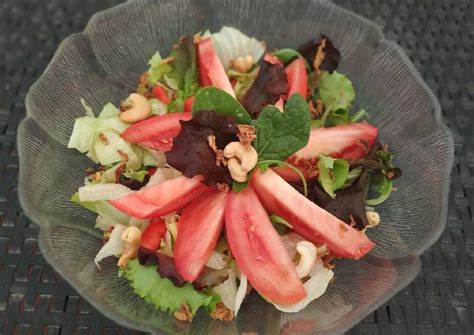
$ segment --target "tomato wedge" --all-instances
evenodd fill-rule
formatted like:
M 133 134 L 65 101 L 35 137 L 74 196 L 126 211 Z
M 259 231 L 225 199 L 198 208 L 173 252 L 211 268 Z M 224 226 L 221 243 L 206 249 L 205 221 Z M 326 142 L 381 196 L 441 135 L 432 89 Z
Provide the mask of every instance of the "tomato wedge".
M 180 177 L 168 180 L 161 183 L 132 193 L 122 198 L 109 201 L 113 206 L 119 210 L 133 217 L 142 219 L 147 218 L 157 218 L 171 213 L 183 207 L 195 198 L 205 192 L 211 190 L 201 182 L 202 178 L 197 176 L 192 178 Z
M 308 161 L 315 161 L 321 155 L 331 156 L 337 158 L 341 158 L 349 160 L 359 159 L 365 157 L 368 151 L 375 142 L 378 132 L 377 128 L 366 123 L 354 123 L 347 125 L 343 125 L 327 128 L 313 128 L 310 133 L 310 137 L 307 145 L 298 151 L 289 158 L 289 162 Z
M 293 227 L 295 231 L 310 241 L 317 244 L 326 244 L 331 253 L 336 256 L 341 257 L 357 259 L 361 257 L 371 250 L 375 245 L 364 233 L 356 230 L 331 214 L 318 206 L 305 197 L 269 168 L 265 173 L 256 172 L 253 176 L 252 181 L 252 185 L 267 210 L 280 216 L 287 220 Z
M 285 69 L 288 79 L 288 88 L 289 86 L 288 95 L 288 99 L 292 95 L 297 93 L 303 96 L 304 100 L 307 98 L 308 88 L 308 76 L 303 58 L 299 57 L 287 66 Z
M 173 143 L 173 138 L 178 135 L 181 129 L 180 120 L 187 121 L 191 119 L 192 117 L 191 113 L 179 112 L 156 116 L 134 124 L 121 133 L 121 137 L 128 142 L 141 144 L 150 148 L 163 151 L 167 151 L 171 150 Z
M 141 238 L 140 247 L 150 251 L 155 252 L 160 246 L 161 239 L 167 230 L 165 222 L 163 219 L 159 218 L 160 219 L 153 219 L 148 226 L 142 233 Z
M 193 282 L 197 278 L 205 266 L 214 248 L 224 226 L 224 211 L 228 193 L 215 191 L 204 196 L 199 197 L 193 201 L 184 209 L 178 224 L 178 233 L 175 247 L 173 251 L 176 266 L 179 273 L 186 281 Z
M 153 88 L 152 93 L 154 97 L 162 102 L 167 105 L 169 104 L 171 100 L 170 99 L 167 94 L 164 88 L 159 85 L 155 85 Z
M 285 180 L 287 181 L 294 182 L 298 182 L 302 181 L 300 175 L 296 173 L 293 169 L 287 167 L 281 166 L 283 167 L 274 167 L 271 169 L 275 172 Z M 306 180 L 313 180 L 317 178 L 317 171 L 312 171 L 309 169 L 303 166 L 294 166 L 302 173 Z
M 225 210 L 225 222 L 227 238 L 230 248 L 240 269 L 248 278 L 253 287 L 265 297 L 279 304 L 293 304 L 303 299 L 306 295 L 305 289 L 297 275 L 295 268 L 279 236 L 271 223 L 265 210 L 251 187 L 247 187 L 244 191 L 237 193 L 232 192 L 228 198 Z
M 234 97 L 235 95 L 231 83 L 223 66 L 217 55 L 211 37 L 200 40 L 197 44 L 198 69 L 200 80 L 202 86 L 213 86 L 225 91 Z
M 185 99 L 183 106 L 184 106 L 184 112 L 189 113 L 193 112 L 192 111 L 192 108 L 195 96 L 191 96 Z

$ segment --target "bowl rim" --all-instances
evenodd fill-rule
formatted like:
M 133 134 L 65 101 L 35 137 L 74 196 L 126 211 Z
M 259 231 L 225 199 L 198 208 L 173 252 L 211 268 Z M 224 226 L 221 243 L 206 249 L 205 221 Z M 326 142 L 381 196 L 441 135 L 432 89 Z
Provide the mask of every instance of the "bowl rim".
M 390 297 L 377 298 L 372 307 L 367 309 L 364 314 L 348 323 L 343 325 L 348 330 L 357 324 L 366 316 L 378 308 L 408 285 L 416 276 L 421 268 L 421 261 L 419 256 L 429 248 L 434 242 L 438 240 L 445 228 L 447 220 L 450 182 L 450 176 L 454 161 L 454 138 L 452 132 L 442 120 L 442 109 L 433 91 L 423 79 L 402 47 L 395 42 L 385 38 L 382 28 L 375 22 L 333 3 L 333 0 L 310 0 L 327 6 L 331 9 L 360 22 L 376 33 L 377 43 L 382 43 L 398 53 L 413 79 L 419 84 L 421 89 L 426 92 L 434 108 L 432 112 L 434 118 L 433 127 L 429 131 L 441 130 L 446 136 L 448 150 L 447 154 L 446 169 L 442 177 L 442 181 L 440 219 L 437 230 L 433 232 L 430 239 L 418 247 L 415 253 L 409 254 L 403 257 L 416 257 L 415 264 L 417 270 L 395 285 L 393 293 Z M 75 280 L 71 280 L 62 268 L 56 266 L 56 257 L 45 244 L 47 239 L 43 237 L 50 227 L 39 225 L 38 244 L 42 255 L 55 271 L 99 312 L 116 323 L 127 328 L 154 333 L 156 329 L 149 325 L 138 322 L 131 318 L 125 318 L 113 309 L 109 308 L 108 304 L 96 299 L 95 295 L 82 288 Z M 21 145 L 19 145 L 25 136 L 24 128 L 26 123 L 31 121 L 37 123 L 30 113 L 32 95 L 45 79 L 45 74 L 49 72 L 52 64 L 56 62 L 59 54 L 66 48 L 71 40 L 79 36 L 89 37 L 89 32 L 93 23 L 116 11 L 123 10 L 134 4 L 144 4 L 150 0 L 131 0 L 100 11 L 92 15 L 83 31 L 69 35 L 59 45 L 44 71 L 29 89 L 25 99 L 26 117 L 19 123 L 16 140 L 18 154 L 20 161 L 23 154 Z M 33 217 L 24 202 L 23 189 L 18 187 L 18 196 L 21 208 L 29 218 Z M 19 186 L 21 183 L 24 167 L 20 163 L 19 168 Z

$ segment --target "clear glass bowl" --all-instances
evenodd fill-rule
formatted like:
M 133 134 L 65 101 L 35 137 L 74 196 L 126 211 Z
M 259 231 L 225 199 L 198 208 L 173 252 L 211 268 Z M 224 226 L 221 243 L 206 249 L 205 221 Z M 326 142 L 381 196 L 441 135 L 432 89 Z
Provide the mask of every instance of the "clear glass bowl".
M 124 326 L 145 331 L 172 333 L 180 332 L 237 334 L 244 332 L 256 332 L 261 334 L 292 333 L 342 333 L 354 325 L 408 284 L 420 270 L 419 255 L 438 238 L 445 225 L 450 171 L 453 160 L 453 140 L 449 130 L 440 122 L 440 107 L 436 99 L 399 46 L 385 39 L 376 24 L 323 0 L 284 1 L 264 0 L 221 1 L 215 0 L 141 0 L 132 1 L 94 15 L 84 32 L 70 36 L 61 44 L 46 71 L 31 89 L 27 97 L 27 118 L 21 123 L 18 133 L 18 146 L 20 157 L 20 201 L 27 216 L 40 226 L 39 243 L 44 256 L 73 287 L 103 314 Z M 169 315 L 156 310 L 133 293 L 124 279 L 118 277 L 114 259 L 105 261 L 101 271 L 94 264 L 93 259 L 102 244 L 101 236 L 94 227 L 94 216 L 86 210 L 70 203 L 69 198 L 83 182 L 85 168 L 93 165 L 89 158 L 65 147 L 76 117 L 85 114 L 79 100 L 82 96 L 97 112 L 108 101 L 118 104 L 135 87 L 138 75 L 146 69 L 148 59 L 157 49 L 166 54 L 180 36 L 208 28 L 216 32 L 222 25 L 230 25 L 266 41 L 269 47 L 293 47 L 321 33 L 327 34 L 342 51 L 340 70 L 351 78 L 357 91 L 356 107 L 362 106 L 371 114 L 371 122 L 379 127 L 381 137 L 396 154 L 396 163 L 404 170 L 403 178 L 395 184 L 398 189 L 379 209 L 383 224 L 368 233 L 378 246 L 360 261 L 341 261 L 337 264 L 335 281 L 325 295 L 297 314 L 281 313 L 253 294 L 245 303 L 236 320 L 230 324 L 212 320 L 202 311 L 191 324 L 179 322 Z

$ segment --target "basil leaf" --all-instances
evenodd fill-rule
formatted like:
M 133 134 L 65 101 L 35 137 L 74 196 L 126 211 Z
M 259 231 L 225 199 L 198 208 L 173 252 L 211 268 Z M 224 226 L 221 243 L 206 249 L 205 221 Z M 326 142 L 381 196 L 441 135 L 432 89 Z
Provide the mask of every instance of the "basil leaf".
M 335 71 L 331 74 L 328 72 L 323 72 L 319 79 L 317 87 L 317 94 L 322 101 L 326 109 L 334 111 L 341 109 L 345 109 L 349 110 L 355 97 L 355 92 L 352 83 L 346 76 Z
M 289 48 L 283 48 L 285 49 L 280 49 L 274 52 L 273 51 L 273 55 L 277 57 L 282 63 L 286 64 L 295 59 L 296 58 L 300 57 L 304 60 L 305 66 L 311 73 L 311 68 L 307 60 L 297 51 L 293 49 Z
M 335 191 L 343 187 L 348 177 L 349 173 L 349 164 L 346 160 L 340 159 L 334 159 L 330 157 L 324 156 L 320 156 L 318 163 L 319 176 L 318 177 L 319 182 L 328 195 L 329 195 L 334 199 L 336 196 Z
M 286 104 L 282 114 L 275 106 L 267 106 L 261 111 L 258 119 L 252 121 L 252 125 L 257 129 L 257 137 L 253 144 L 259 156 L 259 160 L 278 160 L 283 161 L 307 144 L 309 138 L 310 128 L 310 113 L 306 102 L 302 96 L 298 94 L 293 94 Z
M 214 87 L 204 87 L 198 91 L 195 97 L 192 110 L 193 116 L 194 116 L 201 111 L 213 111 L 226 116 L 233 116 L 239 124 L 250 124 L 251 120 L 250 116 L 241 104 L 232 96 L 224 91 Z

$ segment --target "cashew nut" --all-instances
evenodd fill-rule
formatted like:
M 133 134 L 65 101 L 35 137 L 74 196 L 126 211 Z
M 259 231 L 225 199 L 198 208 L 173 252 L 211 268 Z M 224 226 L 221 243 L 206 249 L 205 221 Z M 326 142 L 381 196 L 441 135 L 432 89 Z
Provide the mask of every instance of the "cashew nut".
M 244 170 L 241 165 L 241 164 L 237 158 L 233 157 L 228 160 L 227 165 L 228 168 L 231 175 L 232 179 L 238 182 L 245 182 L 247 179 L 247 175 L 248 171 Z
M 373 227 L 377 226 L 380 222 L 380 218 L 379 214 L 375 211 L 369 210 L 371 211 L 366 211 L 366 215 L 368 220 L 368 227 Z
M 253 67 L 254 61 L 253 57 L 251 55 L 247 55 L 245 56 L 241 56 L 235 59 L 233 63 L 233 66 L 235 70 L 241 73 L 245 73 Z
M 297 273 L 299 278 L 303 278 L 309 275 L 309 274 L 314 267 L 316 263 L 317 257 L 317 249 L 314 244 L 308 241 L 301 241 L 297 243 L 296 248 L 297 251 L 300 255 L 300 261 L 296 268 Z
M 243 170 L 247 172 L 251 171 L 257 163 L 258 155 L 255 149 L 251 146 L 247 149 L 242 143 L 238 142 L 230 142 L 224 149 L 224 156 L 229 159 L 234 157 L 238 159 Z
M 124 243 L 124 247 L 123 252 L 117 264 L 121 268 L 126 266 L 129 260 L 136 257 L 138 249 L 140 245 L 141 239 L 141 230 L 134 226 L 130 226 L 125 229 L 121 236 L 121 239 Z
M 132 93 L 125 101 L 122 105 L 121 109 L 126 108 L 119 116 L 122 121 L 129 123 L 135 123 L 144 120 L 148 117 L 151 112 L 151 108 L 150 104 L 147 99 L 143 96 L 136 93 Z

